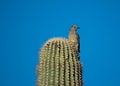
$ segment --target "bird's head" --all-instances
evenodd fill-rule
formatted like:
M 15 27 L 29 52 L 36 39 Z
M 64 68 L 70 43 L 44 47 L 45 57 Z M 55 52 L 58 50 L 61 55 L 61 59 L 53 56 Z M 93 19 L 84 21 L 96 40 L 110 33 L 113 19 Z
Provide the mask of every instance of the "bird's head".
M 76 31 L 76 30 L 80 28 L 81 27 L 75 26 L 77 25 L 72 25 L 70 30 Z

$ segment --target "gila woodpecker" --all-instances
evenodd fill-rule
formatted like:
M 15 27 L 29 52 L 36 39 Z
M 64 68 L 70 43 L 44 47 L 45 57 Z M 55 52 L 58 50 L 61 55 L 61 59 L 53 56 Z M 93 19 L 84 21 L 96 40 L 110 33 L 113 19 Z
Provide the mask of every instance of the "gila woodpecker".
M 70 41 L 71 45 L 75 47 L 77 52 L 80 52 L 80 38 L 77 32 L 76 32 L 79 27 L 76 26 L 76 25 L 72 25 L 74 26 L 71 26 L 68 39 Z

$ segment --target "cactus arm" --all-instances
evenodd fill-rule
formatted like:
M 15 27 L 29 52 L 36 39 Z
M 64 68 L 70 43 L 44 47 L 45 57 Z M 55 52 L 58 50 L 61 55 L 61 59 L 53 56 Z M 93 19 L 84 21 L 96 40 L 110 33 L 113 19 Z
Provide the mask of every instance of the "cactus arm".
M 40 52 L 40 58 L 39 62 L 40 61 L 37 68 L 38 73 L 38 77 L 37 86 L 82 86 L 82 78 L 81 65 L 79 59 L 78 61 L 78 57 L 79 57 L 77 52 L 75 51 L 75 47 L 72 47 L 67 39 L 59 38 L 55 38 L 48 40 L 42 48 Z

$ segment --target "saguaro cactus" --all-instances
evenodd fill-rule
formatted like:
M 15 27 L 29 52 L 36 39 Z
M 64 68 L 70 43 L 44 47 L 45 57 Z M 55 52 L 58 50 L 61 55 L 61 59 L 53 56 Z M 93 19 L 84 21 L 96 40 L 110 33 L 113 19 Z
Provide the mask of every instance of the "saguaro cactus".
M 81 65 L 79 59 L 79 54 L 76 52 L 74 47 L 70 45 L 69 41 L 67 39 L 61 38 L 53 38 L 49 40 L 45 43 L 40 52 L 40 60 L 37 68 L 38 78 L 37 82 L 37 86 L 82 86 L 82 70 Z

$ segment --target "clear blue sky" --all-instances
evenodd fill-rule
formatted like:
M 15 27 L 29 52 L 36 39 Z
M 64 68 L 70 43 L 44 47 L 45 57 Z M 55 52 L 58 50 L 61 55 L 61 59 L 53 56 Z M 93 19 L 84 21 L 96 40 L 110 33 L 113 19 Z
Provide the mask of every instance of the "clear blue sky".
M 78 31 L 81 37 L 81 61 L 83 65 L 83 72 L 84 86 L 120 86 L 120 1 L 118 0 L 0 0 L 0 86 L 35 86 L 37 77 L 36 74 L 36 66 L 38 62 L 38 53 L 40 48 L 49 38 L 56 37 L 63 37 L 67 38 L 70 26 L 76 24 L 82 28 Z

